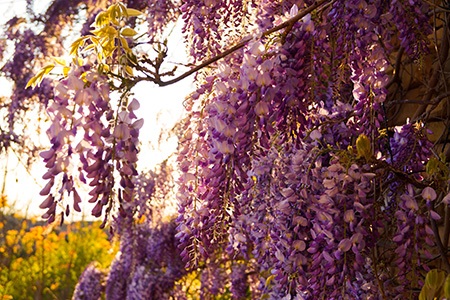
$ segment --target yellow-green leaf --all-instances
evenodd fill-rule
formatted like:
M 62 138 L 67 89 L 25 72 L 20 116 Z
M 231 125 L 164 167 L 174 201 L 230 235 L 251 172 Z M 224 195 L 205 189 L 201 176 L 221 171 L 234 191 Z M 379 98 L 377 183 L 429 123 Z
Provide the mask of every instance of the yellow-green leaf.
M 440 180 L 447 180 L 450 174 L 449 175 L 449 170 L 445 163 L 445 161 L 441 159 L 441 160 L 435 157 L 431 157 L 426 166 L 426 172 L 431 176 L 435 177 Z
M 100 12 L 96 17 L 95 22 L 95 26 L 97 27 L 101 27 L 108 24 L 109 22 L 109 13 L 105 12 Z
M 136 55 L 135 55 L 130 51 L 127 53 L 127 57 L 129 61 L 136 65 L 138 64 L 138 61 Z
M 71 68 L 69 67 L 64 67 L 63 69 L 63 73 L 65 77 L 67 76 Z
M 265 285 L 266 287 L 270 286 L 270 285 L 272 281 L 275 277 L 274 275 L 270 275 L 266 280 Z
M 118 35 L 117 34 L 117 30 L 112 26 L 106 26 L 104 30 L 105 32 L 105 34 L 112 36 Z
M 141 11 L 135 9 L 129 8 L 127 8 L 127 11 L 128 17 L 132 17 L 139 16 L 143 14 Z
M 121 29 L 121 35 L 126 36 L 130 36 L 130 37 L 135 35 L 138 33 L 135 30 L 129 27 L 128 27 Z
M 69 54 L 72 55 L 78 55 L 78 47 L 79 49 L 78 45 L 76 45 L 72 44 L 70 48 Z
M 34 88 L 35 86 L 39 85 L 45 75 L 51 72 L 55 66 L 54 64 L 51 64 L 44 67 L 33 77 L 29 80 L 25 88 L 32 87 Z
M 113 36 L 117 35 L 117 30 L 112 26 L 108 25 L 95 30 L 91 31 L 92 33 L 99 37 L 104 37 Z
M 88 51 L 96 47 L 96 45 L 95 44 L 91 44 L 89 45 L 83 49 L 85 50 L 83 51 Z
M 125 72 L 129 75 L 133 76 L 133 69 L 129 66 L 125 66 Z
M 74 64 L 78 66 L 82 66 L 84 62 L 83 59 L 82 59 L 78 57 L 74 57 L 76 58 L 72 58 L 74 59 L 72 60 Z
M 441 270 L 435 269 L 431 269 L 427 274 L 425 280 L 425 284 L 430 287 L 435 288 L 442 286 L 444 283 L 446 276 L 445 272 Z
M 103 47 L 103 51 L 101 52 L 105 58 L 109 57 L 113 54 L 116 49 L 117 48 L 113 46 L 114 44 L 115 43 L 110 43 L 104 46 L 106 47 Z M 99 57 L 100 59 L 100 56 Z
M 77 55 L 79 47 L 81 47 L 87 37 L 80 37 L 73 42 L 70 47 L 70 55 L 74 55 L 73 54 Z
M 110 20 L 110 22 L 114 24 L 115 25 L 119 25 L 118 19 L 122 16 L 121 15 L 120 9 L 117 5 L 117 4 L 109 7 L 107 12 L 108 12 Z
M 446 278 L 444 285 L 444 297 L 448 299 L 450 299 L 450 276 L 449 274 Z
M 110 69 L 108 65 L 106 64 L 99 64 L 98 69 L 99 73 L 104 73 L 109 72 Z
M 98 45 L 99 43 L 99 39 L 97 37 L 93 36 L 91 36 L 90 39 L 93 44 Z
M 125 14 L 127 12 L 127 8 L 126 7 L 123 3 L 119 2 L 117 4 L 117 9 L 121 14 Z
M 60 57 L 53 57 L 53 60 L 58 64 L 62 66 L 67 66 L 67 61 L 64 59 Z
M 102 35 L 103 31 L 103 27 L 97 29 L 90 31 L 90 32 L 97 36 L 98 36 Z
M 38 85 L 39 85 L 43 78 L 44 72 L 43 74 L 43 70 L 40 70 L 33 78 L 32 77 L 28 83 L 27 82 L 26 88 L 28 88 L 30 86 L 34 88 L 35 87 Z
M 356 143 L 356 147 L 357 153 L 359 158 L 363 157 L 367 159 L 367 160 L 372 157 L 372 154 L 371 143 L 369 139 L 366 135 L 362 134 L 357 138 Z
M 31 86 L 34 88 L 35 86 L 35 84 L 38 78 L 35 76 L 33 76 L 28 82 L 25 88 L 27 88 Z
M 426 171 L 429 175 L 433 175 L 437 173 L 439 170 L 439 160 L 435 157 L 431 157 L 427 163 L 426 166 Z
M 131 52 L 131 48 L 130 50 L 128 43 L 125 38 L 124 39 L 121 35 L 119 38 L 123 49 L 127 52 L 125 53 L 129 53 Z
M 440 299 L 444 296 L 445 288 L 444 284 L 447 284 L 446 272 L 437 269 L 433 269 L 428 272 L 426 276 L 424 285 L 419 295 L 419 300 L 428 300 Z
M 56 66 L 53 64 L 49 64 L 51 65 L 48 65 L 44 67 L 43 66 L 42 72 L 43 70 L 43 75 L 49 74 L 54 68 Z

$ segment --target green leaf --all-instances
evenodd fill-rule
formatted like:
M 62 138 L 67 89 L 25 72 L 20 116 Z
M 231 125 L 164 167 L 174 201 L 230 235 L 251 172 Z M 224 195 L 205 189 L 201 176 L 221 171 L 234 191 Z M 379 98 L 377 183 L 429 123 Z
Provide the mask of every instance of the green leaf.
M 125 36 L 129 36 L 130 37 L 135 35 L 138 33 L 133 29 L 128 27 L 121 29 L 121 35 Z
M 436 298 L 441 299 L 444 295 L 444 282 L 446 285 L 447 281 L 446 276 L 446 272 L 437 269 L 433 269 L 428 272 L 426 276 L 424 285 L 419 295 L 419 300 L 432 300 Z
M 58 64 L 62 66 L 67 66 L 67 61 L 64 59 L 60 57 L 53 57 L 53 60 Z
M 70 49 L 70 55 L 78 55 L 78 51 L 79 47 L 81 47 L 87 37 L 80 37 L 71 44 Z
M 368 161 L 372 156 L 372 154 L 371 143 L 369 139 L 366 135 L 362 134 L 357 138 L 356 143 L 356 147 L 357 153 L 359 158 L 363 157 L 367 159 Z
M 53 70 L 55 66 L 54 64 L 49 64 L 51 65 L 48 65 L 44 67 L 43 67 L 42 71 L 43 69 L 43 75 L 47 75 L 48 74 Z
M 32 87 L 34 88 L 35 87 L 40 84 L 43 79 L 43 77 L 52 71 L 55 66 L 54 64 L 51 64 L 44 67 L 33 77 L 29 80 L 25 88 Z
M 135 9 L 129 8 L 127 8 L 127 11 L 128 17 L 132 17 L 139 16 L 143 14 L 141 11 Z
M 28 82 L 25 88 L 25 89 L 31 86 L 34 87 L 35 85 L 36 80 L 37 82 L 37 77 L 35 76 L 33 76 Z
M 106 12 L 100 12 L 97 16 L 95 20 L 95 26 L 97 27 L 101 27 L 108 24 L 110 20 L 109 18 L 109 14 Z
M 449 274 L 446 278 L 444 285 L 444 297 L 448 299 L 450 299 L 450 276 Z

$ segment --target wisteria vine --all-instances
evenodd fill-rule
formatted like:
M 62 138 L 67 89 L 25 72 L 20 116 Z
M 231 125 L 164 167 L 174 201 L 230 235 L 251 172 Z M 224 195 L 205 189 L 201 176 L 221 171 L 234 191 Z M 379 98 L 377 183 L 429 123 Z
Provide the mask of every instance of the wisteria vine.
M 96 14 L 93 31 L 75 41 L 69 50 L 75 58 L 71 64 L 57 61 L 63 68 L 63 78 L 57 82 L 53 93 L 44 104 L 52 120 L 48 133 L 52 146 L 41 154 L 48 170 L 43 177 L 49 181 L 40 194 L 46 197 L 40 208 L 47 209 L 43 217 L 51 222 L 73 210 L 79 211 L 83 196 L 78 190 L 81 183 L 89 186 L 88 201 L 94 204 L 92 214 L 112 221 L 112 227 L 120 238 L 120 250 L 107 275 L 91 264 L 81 277 L 74 299 L 82 299 L 90 292 L 96 300 L 103 294 L 109 299 L 183 299 L 197 293 L 203 300 L 229 294 L 233 299 L 416 299 L 430 269 L 441 268 L 450 273 L 447 251 L 450 233 L 449 188 L 446 99 L 448 82 L 445 71 L 448 31 L 446 2 L 358 0 L 229 1 L 150 1 L 146 4 L 116 3 Z M 139 132 L 144 122 L 136 116 L 140 103 L 132 97 L 132 89 L 138 82 L 147 81 L 162 86 L 170 85 L 195 73 L 196 90 L 185 98 L 186 117 L 178 123 L 177 186 L 167 183 L 173 174 L 167 161 L 158 172 L 138 173 Z M 164 27 L 178 20 L 183 23 L 182 33 L 190 56 L 189 68 L 182 74 L 166 68 L 167 44 L 163 41 Z M 176 193 L 178 216 L 168 218 L 154 213 Z M 52 63 L 30 80 L 29 85 L 37 85 L 54 67 Z M 140 24 L 143 11 L 150 31 L 139 36 L 133 24 Z M 155 50 L 154 58 L 133 48 L 141 44 L 151 44 Z M 429 83 L 417 74 L 432 74 Z M 64 194 L 73 197 L 71 206 L 64 198 Z

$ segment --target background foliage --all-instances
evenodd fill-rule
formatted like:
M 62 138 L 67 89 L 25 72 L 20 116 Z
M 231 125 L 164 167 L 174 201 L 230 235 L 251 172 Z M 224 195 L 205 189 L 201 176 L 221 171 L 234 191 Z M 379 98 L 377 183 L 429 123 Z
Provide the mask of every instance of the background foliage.
M 101 270 L 106 270 L 112 260 L 115 251 L 105 232 L 99 229 L 99 223 L 76 222 L 62 227 L 57 227 L 25 218 L 13 213 L 5 206 L 1 206 L 0 211 L 0 293 L 1 299 L 70 299 L 79 277 L 87 266 L 95 261 L 94 265 Z

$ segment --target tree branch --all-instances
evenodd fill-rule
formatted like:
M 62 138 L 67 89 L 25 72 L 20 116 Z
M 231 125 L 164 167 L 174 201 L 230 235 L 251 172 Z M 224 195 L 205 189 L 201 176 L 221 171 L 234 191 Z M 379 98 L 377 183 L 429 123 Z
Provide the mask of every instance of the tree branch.
M 182 80 L 195 73 L 207 66 L 229 55 L 239 49 L 243 47 L 250 41 L 255 37 L 249 36 L 244 38 L 238 43 L 229 49 L 203 62 L 199 65 L 184 73 L 177 77 L 167 81 L 163 81 L 157 77 L 154 78 L 150 77 L 136 77 L 133 84 L 136 84 L 141 81 L 150 81 L 160 86 L 167 86 L 175 83 Z M 305 16 L 329 1 L 329 4 L 333 3 L 336 0 L 321 0 L 306 8 L 290 19 L 262 33 L 261 37 L 267 36 L 275 32 L 293 25 Z

